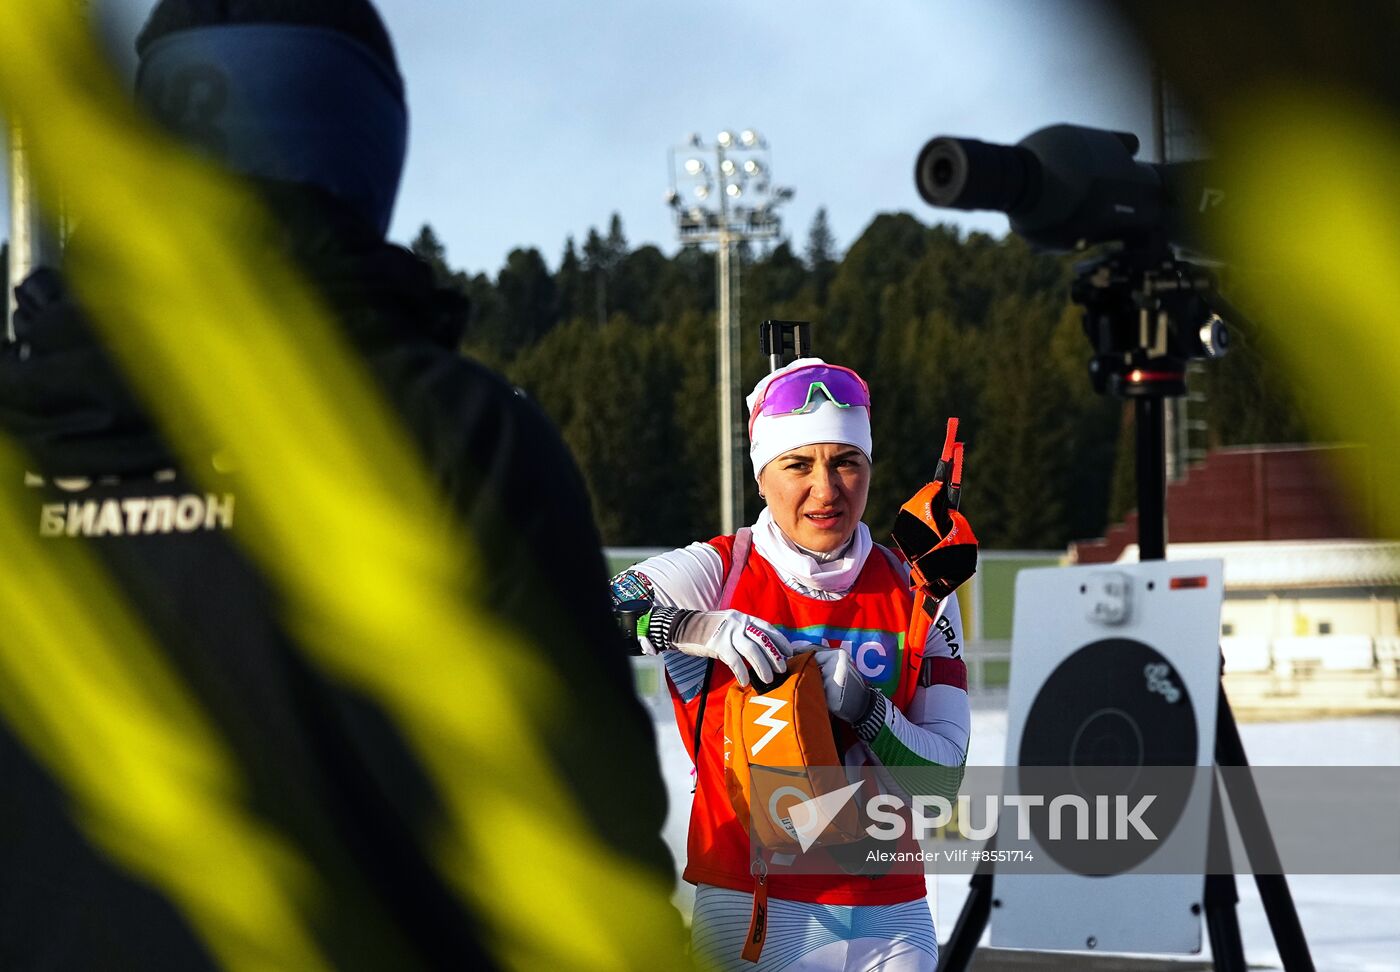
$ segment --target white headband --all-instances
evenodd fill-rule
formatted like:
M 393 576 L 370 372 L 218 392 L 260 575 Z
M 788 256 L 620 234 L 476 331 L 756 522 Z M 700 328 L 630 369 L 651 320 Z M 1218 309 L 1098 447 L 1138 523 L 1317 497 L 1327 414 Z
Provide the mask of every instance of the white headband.
M 849 444 L 859 448 L 869 460 L 873 459 L 869 409 L 864 407 L 839 407 L 830 401 L 821 398 L 818 404 L 809 411 L 783 415 L 760 415 L 752 420 L 750 454 L 755 480 L 767 463 L 781 455 L 798 447 L 826 442 Z M 746 400 L 750 415 L 768 387 L 775 379 L 801 368 L 826 364 L 821 358 L 802 358 L 764 377 L 757 384 Z

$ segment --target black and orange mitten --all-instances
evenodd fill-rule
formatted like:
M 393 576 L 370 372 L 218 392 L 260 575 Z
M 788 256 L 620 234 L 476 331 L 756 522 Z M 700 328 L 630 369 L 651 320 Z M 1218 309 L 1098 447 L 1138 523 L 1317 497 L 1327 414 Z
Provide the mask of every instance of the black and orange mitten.
M 975 573 L 977 560 L 977 540 L 968 522 L 958 510 L 962 479 L 963 443 L 956 441 L 958 418 L 949 418 L 942 454 L 935 471 L 935 479 L 926 485 L 901 507 L 896 517 L 891 539 L 911 568 L 911 583 L 915 591 L 934 603 L 941 601 Z

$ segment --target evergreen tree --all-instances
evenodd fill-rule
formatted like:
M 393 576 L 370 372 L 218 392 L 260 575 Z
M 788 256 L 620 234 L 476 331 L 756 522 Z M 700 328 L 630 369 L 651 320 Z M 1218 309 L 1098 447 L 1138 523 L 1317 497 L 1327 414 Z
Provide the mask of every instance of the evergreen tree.
M 628 254 L 628 247 L 620 216 L 615 213 L 611 216 L 607 236 L 600 235 L 596 228 L 590 228 L 582 249 L 582 266 L 585 281 L 586 305 L 575 306 L 575 313 L 591 313 L 597 326 L 602 327 L 607 321 L 611 313 L 619 307 L 618 278 Z
M 1012 294 L 995 302 L 987 327 L 980 409 L 982 414 L 975 440 L 969 439 L 965 496 L 971 509 L 976 509 L 975 530 L 987 547 L 1046 549 L 1061 547 L 1068 541 L 1066 515 L 1071 498 L 1064 490 L 1069 463 L 1070 429 L 1066 421 L 1070 398 L 1068 389 L 1046 359 L 1059 315 L 1059 301 L 1046 297 L 1031 301 Z
M 683 308 L 691 308 L 713 314 L 717 299 L 716 293 L 717 271 L 714 257 L 697 246 L 685 246 L 672 261 L 672 272 L 666 283 L 668 304 L 678 312 Z
M 539 252 L 532 248 L 512 250 L 497 280 L 497 290 L 501 301 L 503 350 L 512 355 L 520 349 L 540 339 L 557 323 L 557 295 L 556 284 Z
M 676 384 L 674 414 L 679 437 L 670 446 L 675 463 L 688 473 L 675 494 L 681 502 L 671 504 L 681 507 L 680 543 L 719 534 L 718 431 L 716 380 L 715 326 L 712 307 L 686 311 L 663 332 L 671 342 L 679 367 L 679 378 Z M 745 501 L 751 517 L 759 510 L 755 487 Z M 745 483 L 753 482 L 745 469 Z
M 586 289 L 590 299 L 589 306 L 597 326 L 601 328 L 607 321 L 607 285 L 611 263 L 608 245 L 595 228 L 590 228 L 583 247 L 583 267 L 587 284 Z
M 629 252 L 619 213 L 614 212 L 610 217 L 609 232 L 604 244 L 606 257 L 606 271 L 611 274 L 616 271 Z
M 1060 487 L 1066 498 L 1065 541 L 1092 538 L 1103 534 L 1106 512 L 1112 494 L 1115 457 L 1120 454 L 1117 436 L 1121 423 L 1122 405 L 1117 400 L 1095 393 L 1089 380 L 1087 365 L 1092 351 L 1083 331 L 1081 310 L 1066 302 L 1061 308 L 1060 319 L 1050 343 L 1047 358 L 1051 371 L 1066 393 L 1065 412 L 1062 421 L 1068 431 L 1069 439 L 1063 459 L 1064 469 Z
M 906 316 L 888 322 L 874 338 L 874 365 L 865 371 L 876 404 L 872 412 L 872 433 L 876 449 L 875 466 L 866 518 L 877 537 L 887 536 L 898 508 L 922 485 L 932 479 L 942 445 L 947 419 L 957 415 L 964 440 L 975 436 L 978 425 L 977 334 L 956 328 L 946 313 L 935 312 L 922 317 Z
M 828 290 L 835 273 L 837 254 L 836 241 L 829 225 L 826 207 L 819 207 L 810 226 L 805 251 L 806 264 L 811 274 L 815 300 L 818 305 L 826 304 Z
M 454 277 L 464 279 L 464 289 L 470 304 L 470 309 L 464 341 L 464 349 L 493 367 L 503 368 L 510 359 L 515 348 L 509 338 L 502 299 L 499 291 L 488 275 L 480 274 L 467 279 L 461 272 Z
M 453 281 L 454 275 L 447 262 L 446 249 L 431 226 L 425 223 L 409 246 L 413 253 L 429 265 L 433 272 L 435 281 L 442 287 Z
M 822 345 L 861 372 L 875 365 L 873 336 L 885 326 L 884 302 L 919 263 L 927 245 L 927 229 L 909 214 L 879 215 L 849 250 L 833 277 L 825 307 Z
M 662 324 L 673 306 L 667 302 L 668 279 L 672 272 L 672 262 L 655 246 L 644 246 L 623 256 L 614 273 L 614 282 L 611 290 L 613 309 L 639 324 L 650 327 Z
M 557 421 L 589 484 L 599 528 L 606 544 L 627 545 L 689 542 L 693 511 L 687 503 L 656 501 L 662 497 L 682 497 L 696 471 L 673 457 L 685 437 L 674 420 L 682 369 L 675 343 L 662 332 L 646 330 L 619 317 L 599 329 L 584 319 L 559 327 L 519 356 L 511 375 Z
M 793 319 L 788 312 L 789 304 L 797 298 L 808 278 L 807 270 L 791 249 L 790 245 L 785 239 L 762 258 L 755 261 L 744 270 L 743 285 L 744 301 L 760 313 L 759 321 L 766 318 Z
M 1119 417 L 1116 454 L 1111 481 L 1105 528 L 1110 524 L 1122 521 L 1128 513 L 1137 507 L 1136 483 L 1135 420 L 1133 403 L 1117 402 Z M 1092 532 L 1084 534 L 1085 539 L 1095 536 Z
M 807 266 L 815 271 L 836 261 L 836 240 L 830 228 L 826 207 L 818 207 L 809 229 L 805 253 Z
M 567 239 L 556 280 L 556 287 L 558 302 L 558 316 L 561 321 L 566 323 L 574 319 L 581 311 L 582 292 L 584 288 L 584 272 L 576 248 L 574 239 L 571 234 Z

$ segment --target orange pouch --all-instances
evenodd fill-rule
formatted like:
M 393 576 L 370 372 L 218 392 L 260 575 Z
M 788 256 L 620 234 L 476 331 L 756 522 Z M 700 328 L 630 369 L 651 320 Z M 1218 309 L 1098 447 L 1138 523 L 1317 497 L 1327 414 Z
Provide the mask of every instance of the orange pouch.
M 846 781 L 825 698 L 821 671 L 813 652 L 795 654 L 788 662 L 788 672 L 776 685 L 760 688 L 758 682 L 744 688 L 735 683 L 726 696 L 724 757 L 728 792 L 740 824 L 747 828 L 755 845 L 776 854 L 798 854 L 804 849 L 797 834 L 807 825 L 804 808 L 793 820 L 793 806 L 840 788 Z M 820 834 L 819 843 L 826 845 L 851 843 L 865 837 L 854 801 L 848 801 Z M 818 835 L 810 835 L 809 847 Z

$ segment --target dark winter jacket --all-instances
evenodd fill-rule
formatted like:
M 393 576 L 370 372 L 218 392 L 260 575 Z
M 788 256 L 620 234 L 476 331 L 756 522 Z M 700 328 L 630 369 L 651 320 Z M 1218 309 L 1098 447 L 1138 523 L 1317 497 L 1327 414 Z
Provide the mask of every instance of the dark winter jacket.
M 119 582 L 123 595 L 159 637 L 163 653 L 233 750 L 251 790 L 249 806 L 292 838 L 321 871 L 335 898 L 312 923 L 319 945 L 337 968 L 485 968 L 470 915 L 430 865 L 428 844 L 439 807 L 433 787 L 393 725 L 373 703 L 323 674 L 278 625 L 278 593 L 231 541 L 224 520 L 240 508 L 236 472 L 221 489 L 187 479 L 55 275 L 41 272 L 22 287 L 17 343 L 0 353 L 0 430 L 24 447 L 37 476 L 26 491 L 33 525 L 56 543 L 87 543 Z M 634 696 L 629 662 L 606 600 L 605 567 L 584 484 L 559 435 L 539 409 L 496 374 L 456 352 L 465 310 L 460 298 L 436 290 L 428 268 L 407 251 L 380 242 L 316 200 L 293 200 L 291 246 L 409 431 L 447 500 L 493 568 L 483 573 L 482 601 L 534 642 L 570 691 L 547 746 L 554 765 L 605 842 L 670 880 L 673 865 L 659 835 L 665 809 L 650 720 Z M 39 758 L 0 717 L 0 969 L 195 970 L 213 965 L 209 952 L 170 902 L 105 856 L 75 827 L 64 792 Z M 108 498 L 122 511 L 120 529 L 98 526 Z M 490 645 L 460 645 L 490 665 Z

